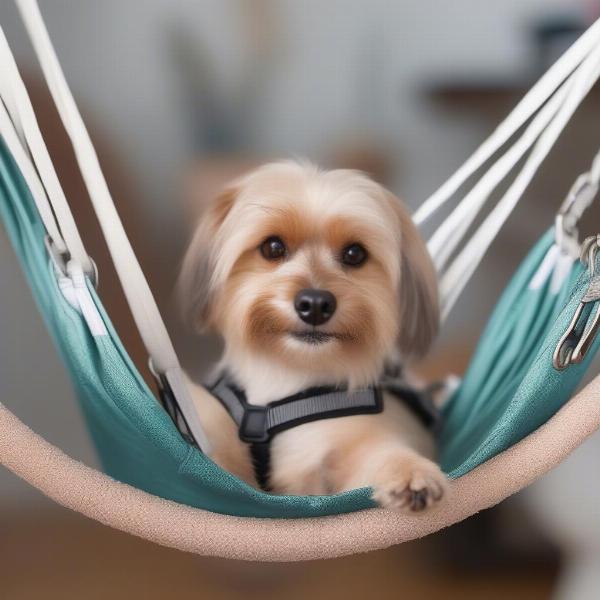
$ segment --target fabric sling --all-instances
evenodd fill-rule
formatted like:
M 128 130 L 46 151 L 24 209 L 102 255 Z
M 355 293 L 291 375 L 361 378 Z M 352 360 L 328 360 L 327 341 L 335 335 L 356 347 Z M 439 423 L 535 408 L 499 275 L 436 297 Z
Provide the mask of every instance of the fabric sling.
M 230 515 L 295 519 L 345 513 L 374 507 L 367 488 L 332 496 L 276 496 L 250 487 L 220 468 L 183 436 L 147 386 L 125 351 L 94 287 L 93 274 L 76 261 L 69 270 L 47 245 L 49 230 L 55 230 L 56 242 L 78 244 L 66 240 L 65 212 L 48 210 L 49 205 L 63 202 L 60 194 L 46 194 L 52 177 L 44 158 L 39 151 L 34 166 L 22 144 L 24 139 L 30 150 L 37 138 L 34 129 L 21 123 L 32 116 L 2 88 L 4 104 L 0 150 L 0 214 L 44 319 L 67 368 L 105 472 L 117 480 L 178 503 Z M 453 478 L 460 477 L 522 440 L 546 422 L 571 397 L 600 345 L 600 336 L 590 334 L 600 302 L 589 290 L 596 290 L 592 270 L 557 245 L 558 229 L 549 230 L 527 256 L 495 308 L 463 382 L 446 407 L 439 446 L 443 469 Z M 19 5 L 61 115 L 73 143 L 115 263 L 158 375 L 167 381 L 176 400 L 185 407 L 186 391 L 180 386 L 180 367 L 150 293 L 113 206 L 88 138 L 53 51 L 36 4 L 30 0 L 19 0 Z M 559 94 L 522 143 L 538 149 L 516 186 L 488 224 L 485 239 L 478 237 L 474 255 L 478 261 L 545 154 L 598 73 L 599 20 L 533 89 L 533 93 L 485 148 L 426 209 L 431 213 L 478 165 L 542 108 L 555 93 Z M 590 346 L 583 360 L 561 371 L 553 367 L 553 354 L 584 301 L 582 334 L 589 333 Z M 480 209 L 502 173 L 518 158 L 519 152 L 511 152 L 501 169 L 496 169 L 461 210 L 471 215 Z M 460 261 L 444 269 L 463 288 L 476 263 Z
M 88 289 L 106 327 L 107 335 L 93 336 L 82 314 L 69 304 L 60 289 L 44 243 L 45 233 L 28 188 L 6 147 L 0 147 L 0 213 L 37 301 L 72 379 L 89 428 L 106 472 L 119 481 L 127 482 L 164 498 L 222 513 L 249 516 L 292 518 L 341 513 L 371 507 L 370 490 L 364 489 L 333 496 L 278 496 L 255 490 L 215 465 L 206 455 L 187 443 L 146 385 L 122 346 L 91 282 L 87 281 Z M 453 477 L 467 472 L 535 430 L 570 397 L 598 348 L 598 337 L 583 363 L 558 373 L 552 366 L 552 354 L 590 284 L 588 269 L 576 261 L 573 272 L 561 283 L 559 296 L 551 292 L 552 275 L 529 297 L 541 301 L 540 310 L 521 311 L 521 292 L 528 289 L 554 242 L 553 233 L 548 232 L 528 257 L 499 302 L 482 341 L 486 347 L 478 349 L 467 376 L 446 409 L 440 440 L 440 452 L 444 469 Z M 537 332 L 523 363 L 507 357 L 506 363 L 519 365 L 518 372 L 509 372 L 508 385 L 480 402 L 480 392 L 489 375 L 485 365 L 495 364 L 511 332 L 503 329 L 511 313 L 510 328 L 524 333 Z M 538 314 L 533 330 L 528 314 Z

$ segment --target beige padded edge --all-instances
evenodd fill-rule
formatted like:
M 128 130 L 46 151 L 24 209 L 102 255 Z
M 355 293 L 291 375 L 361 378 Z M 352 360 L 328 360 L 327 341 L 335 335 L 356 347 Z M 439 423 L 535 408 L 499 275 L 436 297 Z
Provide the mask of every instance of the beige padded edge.
M 0 403 L 0 463 L 58 503 L 105 524 L 163 545 L 198 554 L 250 560 L 287 561 L 333 557 L 382 548 L 423 536 L 462 520 L 479 511 L 494 505 L 527 485 L 555 466 L 600 426 L 600 375 L 571 400 L 546 424 L 518 444 L 452 483 L 450 494 L 439 507 L 425 515 L 414 517 L 377 509 L 344 515 L 314 519 L 279 520 L 229 517 L 167 501 L 113 480 L 107 476 L 74 460 L 33 432 Z

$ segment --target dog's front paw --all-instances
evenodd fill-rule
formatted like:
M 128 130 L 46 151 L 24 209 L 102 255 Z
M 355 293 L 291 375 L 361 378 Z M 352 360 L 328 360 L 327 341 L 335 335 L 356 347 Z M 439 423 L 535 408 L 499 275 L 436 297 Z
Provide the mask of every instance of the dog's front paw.
M 401 456 L 389 460 L 379 472 L 377 478 L 378 482 L 374 484 L 372 497 L 381 507 L 410 512 L 420 512 L 432 506 L 441 500 L 447 490 L 447 478 L 435 463 L 421 456 Z

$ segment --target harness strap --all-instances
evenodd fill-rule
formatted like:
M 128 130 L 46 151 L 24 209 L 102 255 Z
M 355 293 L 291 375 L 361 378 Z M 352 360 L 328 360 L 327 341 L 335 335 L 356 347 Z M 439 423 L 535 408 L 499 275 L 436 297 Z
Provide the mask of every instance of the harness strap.
M 380 383 L 381 388 L 388 392 L 411 409 L 424 426 L 431 431 L 435 435 L 439 434 L 443 421 L 441 411 L 436 405 L 433 399 L 436 393 L 446 389 L 448 384 L 445 382 L 440 382 L 429 385 L 423 389 L 419 389 L 407 383 L 405 380 L 397 378 L 392 379 L 384 377 Z
M 377 413 L 382 411 L 383 407 L 380 389 L 373 387 L 364 388 L 349 392 L 343 389 L 332 387 L 315 387 L 262 406 L 248 403 L 244 392 L 224 375 L 209 390 L 225 407 L 238 426 L 240 439 L 248 443 L 260 443 L 270 441 L 274 435 L 283 431 L 311 421 L 354 415 Z
M 206 389 L 221 402 L 237 425 L 240 439 L 249 444 L 256 480 L 263 490 L 269 491 L 270 451 L 271 441 L 276 434 L 305 423 L 324 419 L 355 415 L 380 413 L 383 409 L 383 397 L 382 390 L 386 390 L 408 406 L 424 424 L 428 428 L 436 432 L 441 422 L 440 415 L 431 398 L 431 390 L 416 390 L 401 379 L 385 377 L 379 386 L 372 386 L 351 391 L 334 387 L 314 387 L 262 406 L 248 403 L 245 393 L 231 379 L 227 374 L 224 374 L 211 386 Z
M 383 411 L 382 395 L 377 387 L 369 387 L 350 392 L 336 387 L 314 387 L 263 406 L 248 403 L 244 391 L 234 384 L 226 374 L 207 390 L 221 402 L 237 425 L 240 439 L 249 444 L 255 473 L 256 480 L 262 489 L 269 491 L 270 447 L 272 439 L 276 434 L 308 422 L 324 419 L 363 414 L 374 414 Z

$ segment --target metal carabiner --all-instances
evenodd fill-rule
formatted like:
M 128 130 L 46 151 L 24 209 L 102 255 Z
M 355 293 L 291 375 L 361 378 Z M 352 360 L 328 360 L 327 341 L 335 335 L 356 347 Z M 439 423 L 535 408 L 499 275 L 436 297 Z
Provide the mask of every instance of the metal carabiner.
M 580 250 L 578 224 L 583 214 L 592 203 L 598 193 L 600 186 L 593 171 L 578 176 L 562 204 L 555 218 L 555 236 L 557 245 L 564 253 L 575 257 L 579 256 Z
M 553 355 L 553 367 L 558 370 L 566 370 L 570 365 L 582 363 L 600 330 L 600 274 L 596 274 L 596 263 L 600 247 L 600 234 L 586 239 L 582 245 L 581 260 L 588 265 L 590 276 L 588 287 L 577 308 L 566 331 L 559 341 Z

